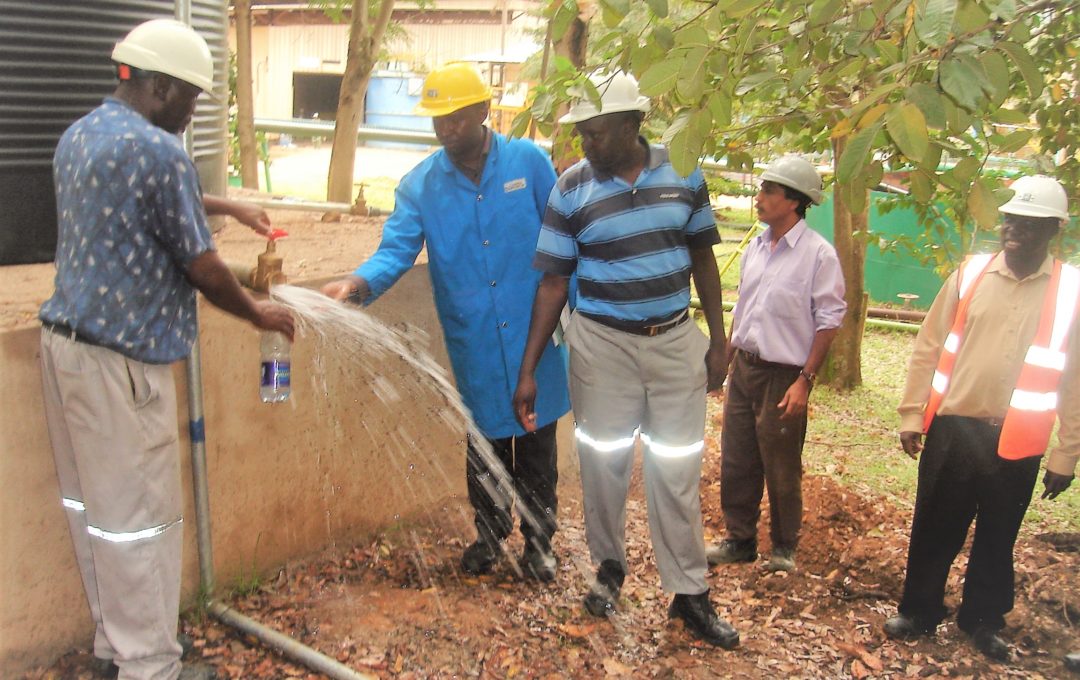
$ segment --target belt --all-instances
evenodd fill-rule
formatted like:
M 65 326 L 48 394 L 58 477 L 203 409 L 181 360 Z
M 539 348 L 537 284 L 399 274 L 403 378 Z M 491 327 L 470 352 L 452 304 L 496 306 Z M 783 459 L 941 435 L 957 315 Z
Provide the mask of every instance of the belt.
M 99 346 L 100 343 L 82 334 L 65 324 L 41 320 L 41 327 L 59 336 L 65 337 L 73 341 L 85 344 Z
M 672 320 L 658 325 L 642 325 L 624 321 L 620 321 L 605 317 L 596 316 L 583 312 L 579 312 L 585 317 L 610 328 L 635 335 L 651 337 L 661 335 L 677 327 L 689 319 L 689 311 L 687 310 Z
M 798 371 L 803 370 L 801 366 L 773 362 L 762 359 L 759 355 L 742 349 L 737 349 L 736 353 L 742 357 L 744 361 L 750 365 L 757 367 L 780 369 Z
M 1004 418 L 992 417 L 972 417 L 973 419 L 981 422 L 988 425 L 993 428 L 1001 428 L 1004 422 Z

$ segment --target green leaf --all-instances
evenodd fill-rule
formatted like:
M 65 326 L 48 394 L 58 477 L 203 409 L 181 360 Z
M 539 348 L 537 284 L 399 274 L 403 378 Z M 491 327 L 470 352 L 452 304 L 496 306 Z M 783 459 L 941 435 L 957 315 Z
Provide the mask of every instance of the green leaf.
M 985 229 L 991 229 L 996 225 L 998 218 L 998 205 L 994 194 L 987 179 L 982 179 L 972 184 L 967 200 L 967 206 L 971 215 L 979 227 Z
M 681 176 L 685 177 L 692 173 L 698 165 L 704 138 L 700 136 L 691 116 L 689 124 L 681 130 L 675 134 L 669 146 L 669 158 L 673 167 Z
M 940 93 L 931 85 L 924 83 L 916 83 L 907 89 L 904 94 L 905 99 L 919 107 L 924 116 L 927 126 L 934 129 L 943 129 L 947 122 L 944 105 Z
M 732 101 L 722 90 L 716 89 L 710 95 L 708 101 L 708 105 L 714 120 L 718 128 L 726 128 L 731 124 L 732 118 Z
M 905 156 L 918 164 L 926 155 L 929 145 L 929 141 L 925 117 L 919 107 L 909 102 L 904 102 L 893 106 L 886 115 L 886 128 L 890 136 Z
M 1032 57 L 1023 46 L 1011 41 L 1004 41 L 997 46 L 1008 54 L 1014 65 L 1020 72 L 1027 86 L 1030 96 L 1034 99 L 1040 95 L 1044 87 L 1044 83 L 1042 74 L 1036 65 Z
M 677 47 L 706 47 L 710 46 L 712 42 L 708 33 L 704 27 L 698 24 L 693 24 L 675 33 L 675 43 Z
M 719 0 L 716 5 L 717 9 L 724 12 L 728 16 L 736 19 L 747 15 L 764 3 L 764 0 Z
M 671 29 L 663 25 L 657 25 L 653 27 L 651 35 L 656 44 L 665 50 L 670 50 L 675 44 L 675 37 Z
M 914 199 L 921 204 L 925 204 L 929 203 L 933 195 L 933 184 L 926 174 L 922 171 L 913 171 L 910 176 L 910 184 L 911 194 Z
M 849 140 L 837 166 L 837 181 L 843 184 L 851 183 L 853 177 L 860 173 L 866 164 L 873 146 L 874 139 L 884 123 L 880 120 L 874 124 L 860 131 Z
M 1001 0 L 998 2 L 994 2 L 990 4 L 991 18 L 1002 21 L 1012 21 L 1015 17 L 1017 12 L 1017 8 L 1015 0 Z
M 985 78 L 980 66 L 970 55 L 953 55 L 941 62 L 938 73 L 940 85 L 945 92 L 960 106 L 969 111 L 976 110 L 983 95 L 981 83 Z
M 655 16 L 660 18 L 664 18 L 668 16 L 668 4 L 667 0 L 646 0 L 647 3 L 650 9 Z
M 741 79 L 735 89 L 735 96 L 742 96 L 758 88 L 765 83 L 778 78 L 777 73 L 770 71 L 763 71 L 757 73 L 751 74 Z
M 687 110 L 682 110 L 676 115 L 667 129 L 666 129 L 661 138 L 661 143 L 669 147 L 675 135 L 679 133 L 686 128 L 689 123 L 692 111 Z
M 979 61 L 986 76 L 986 80 L 983 85 L 983 89 L 990 101 L 991 106 L 996 108 L 1004 101 L 1008 94 L 1009 88 L 1009 73 L 1007 64 L 1000 52 L 991 50 L 986 52 L 980 57 Z
M 564 2 L 558 6 L 550 20 L 550 25 L 552 33 L 552 40 L 556 42 L 565 36 L 566 31 L 572 23 L 577 17 L 577 8 L 576 3 L 572 2 Z
M 886 63 L 891 64 L 900 61 L 901 55 L 899 47 L 891 41 L 887 40 L 876 40 L 875 45 Z
M 1013 125 L 1030 123 L 1030 116 L 1024 112 L 1013 109 L 1000 108 L 993 112 L 990 117 L 991 122 L 999 124 Z
M 998 147 L 998 152 L 1003 153 L 1013 153 L 1018 151 L 1024 147 L 1034 134 L 1031 130 L 1016 130 L 1005 137 Z
M 621 19 L 626 17 L 630 10 L 630 0 L 600 0 L 601 5 L 605 11 L 610 12 L 616 15 Z
M 844 6 L 844 0 L 816 0 L 812 5 L 810 13 L 810 24 L 813 26 L 818 26 L 829 23 L 840 9 Z
M 707 59 L 710 49 L 706 47 L 698 47 L 688 51 L 678 76 L 676 90 L 680 96 L 687 100 L 692 101 L 699 99 L 704 92 L 707 67 Z
M 678 75 L 684 62 L 684 55 L 678 54 L 666 60 L 653 64 L 642 76 L 639 83 L 639 88 L 642 94 L 652 97 L 660 96 L 668 93 L 677 85 Z
M 815 71 L 810 67 L 804 67 L 796 71 L 792 76 L 789 82 L 788 88 L 789 94 L 796 96 L 800 96 L 804 93 L 802 91 Z
M 950 35 L 957 6 L 957 0 L 917 0 L 914 28 L 917 36 L 931 48 L 939 48 L 945 45 Z

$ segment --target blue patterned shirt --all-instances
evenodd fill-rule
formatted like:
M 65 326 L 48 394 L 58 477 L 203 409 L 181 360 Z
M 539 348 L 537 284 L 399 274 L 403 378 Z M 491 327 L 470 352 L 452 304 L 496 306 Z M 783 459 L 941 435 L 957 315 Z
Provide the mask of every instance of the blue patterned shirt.
M 720 241 L 713 217 L 706 184 L 699 168 L 684 179 L 671 166 L 666 148 L 648 145 L 641 138 L 648 152 L 645 166 L 632 185 L 621 178 L 597 172 L 586 159 L 564 172 L 550 196 L 533 266 L 551 274 L 566 276 L 576 273 L 578 281 L 577 310 L 594 317 L 647 325 L 667 321 L 689 307 L 691 264 L 689 249 L 708 248 Z
M 188 356 L 196 331 L 196 295 L 184 272 L 195 257 L 214 248 L 202 202 L 198 176 L 178 137 L 158 128 L 126 104 L 112 97 L 68 128 L 59 141 L 53 164 L 58 216 L 55 292 L 39 311 L 42 321 L 65 324 L 94 342 L 133 359 L 149 363 L 169 363 Z

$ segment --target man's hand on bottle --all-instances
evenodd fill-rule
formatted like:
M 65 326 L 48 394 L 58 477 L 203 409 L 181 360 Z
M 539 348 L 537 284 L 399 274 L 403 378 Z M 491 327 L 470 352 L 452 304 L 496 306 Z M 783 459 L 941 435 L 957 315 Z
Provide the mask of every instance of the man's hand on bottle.
M 256 305 L 256 317 L 253 323 L 260 329 L 279 332 L 283 334 L 292 342 L 294 338 L 295 326 L 291 311 L 282 305 L 268 301 L 258 301 Z

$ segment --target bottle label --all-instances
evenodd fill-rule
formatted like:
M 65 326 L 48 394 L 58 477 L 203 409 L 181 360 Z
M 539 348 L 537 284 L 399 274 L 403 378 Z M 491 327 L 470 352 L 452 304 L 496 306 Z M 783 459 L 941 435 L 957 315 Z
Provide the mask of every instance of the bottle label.
M 290 362 L 286 361 L 270 360 L 262 362 L 261 381 L 261 387 L 270 387 L 275 390 L 289 388 L 290 384 Z

